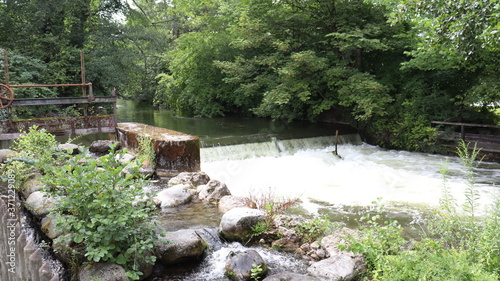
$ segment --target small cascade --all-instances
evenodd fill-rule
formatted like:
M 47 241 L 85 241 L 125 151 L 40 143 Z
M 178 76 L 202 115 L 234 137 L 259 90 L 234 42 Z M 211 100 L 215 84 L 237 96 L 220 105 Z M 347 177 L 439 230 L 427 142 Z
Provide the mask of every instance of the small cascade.
M 210 162 L 228 160 L 241 160 L 262 157 L 277 157 L 285 155 L 292 155 L 302 150 L 324 149 L 335 145 L 335 136 L 320 136 L 322 137 L 302 138 L 298 139 L 280 140 L 274 137 L 270 141 L 266 142 L 253 143 L 222 146 L 210 147 L 201 149 L 201 156 L 202 162 Z M 340 135 L 338 139 L 338 144 L 361 144 L 361 140 L 359 134 L 349 134 L 347 135 Z
M 167 280 L 197 281 L 201 280 L 222 281 L 230 280 L 225 275 L 225 266 L 229 256 L 233 252 L 245 251 L 250 249 L 237 242 L 226 243 L 217 248 L 212 248 L 200 265 L 190 273 L 182 273 L 178 275 L 169 275 Z M 305 273 L 308 266 L 308 261 L 303 259 L 298 258 L 290 254 L 263 247 L 252 247 L 251 249 L 256 250 L 262 257 L 266 261 L 269 271 L 268 275 L 270 275 L 286 271 L 290 271 L 298 273 Z

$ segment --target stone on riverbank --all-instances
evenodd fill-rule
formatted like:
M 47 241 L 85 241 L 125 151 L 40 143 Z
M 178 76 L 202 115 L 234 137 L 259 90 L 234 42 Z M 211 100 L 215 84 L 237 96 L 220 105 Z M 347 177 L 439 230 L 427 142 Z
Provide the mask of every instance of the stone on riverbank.
M 339 254 L 329 258 L 313 263 L 306 271 L 311 275 L 323 279 L 334 281 L 346 281 L 353 280 L 359 273 L 365 269 L 364 262 L 349 255 L 345 254 Z
M 175 207 L 188 203 L 192 200 L 193 196 L 192 192 L 190 192 L 191 186 L 183 184 L 179 184 L 172 187 L 170 187 L 159 192 L 155 198 L 161 201 L 161 209 Z
M 237 208 L 246 208 L 244 207 L 252 208 L 255 204 L 248 198 L 244 197 L 240 197 L 229 195 L 225 196 L 223 196 L 219 201 L 218 206 L 220 211 L 224 213 L 227 212 L 232 209 Z
M 60 144 L 57 146 L 57 150 L 66 152 L 67 153 L 70 155 L 75 155 L 80 153 L 80 148 L 78 145 L 69 143 L 62 143 L 64 144 Z
M 311 276 L 300 274 L 289 272 L 282 272 L 277 274 L 271 275 L 263 279 L 262 281 L 320 281 L 322 280 L 312 276 Z
M 194 187 L 198 187 L 198 186 L 207 184 L 210 180 L 210 178 L 206 173 L 202 172 L 182 172 L 168 181 L 168 185 L 188 184 Z
M 25 197 L 23 198 L 28 198 L 31 194 L 37 191 L 41 191 L 44 186 L 44 185 L 39 179 L 35 178 L 36 179 L 31 179 L 25 182 L 22 187 L 21 190 L 21 194 Z
M 41 230 L 46 234 L 48 238 L 53 239 L 57 238 L 58 237 L 64 233 L 60 230 L 56 228 L 57 219 L 49 214 L 41 220 Z
M 202 200 L 210 202 L 213 201 L 218 201 L 224 196 L 229 195 L 231 194 L 227 186 L 223 183 L 217 180 L 216 180 L 211 179 L 207 184 L 201 185 L 197 187 L 198 194 L 198 198 Z
M 7 159 L 14 156 L 15 154 L 15 152 L 13 150 L 9 149 L 0 149 L 0 163 L 4 163 Z
M 265 212 L 261 210 L 248 208 L 236 208 L 227 212 L 222 216 L 219 228 L 220 234 L 229 240 L 243 241 L 247 239 L 252 232 L 252 227 L 254 227 L 257 223 L 265 220 L 266 216 Z
M 38 217 L 43 217 L 50 213 L 51 209 L 57 204 L 57 200 L 55 198 L 47 196 L 41 191 L 35 191 L 26 199 L 25 203 L 25 207 L 34 215 Z
M 92 142 L 90 146 L 89 147 L 89 151 L 95 153 L 101 154 L 105 154 L 110 153 L 108 152 L 112 150 L 115 151 L 120 149 L 120 145 L 115 141 L 109 140 L 99 140 Z
M 159 259 L 164 265 L 168 265 L 191 261 L 200 259 L 208 247 L 207 243 L 195 230 L 189 229 L 185 229 L 169 233 L 162 237 L 161 237 L 165 242 L 157 242 L 156 251 L 158 254 Z
M 102 281 L 124 281 L 128 280 L 125 269 L 119 265 L 115 264 L 98 263 L 86 266 L 81 269 L 78 275 L 78 281 L 93 281 L 97 280 Z
M 247 250 L 243 252 L 231 253 L 230 257 L 226 263 L 225 267 L 226 271 L 226 275 L 232 280 L 251 280 L 252 274 L 252 269 L 259 268 L 262 270 L 256 276 L 263 278 L 267 273 L 268 269 L 266 264 L 258 252 L 254 250 Z

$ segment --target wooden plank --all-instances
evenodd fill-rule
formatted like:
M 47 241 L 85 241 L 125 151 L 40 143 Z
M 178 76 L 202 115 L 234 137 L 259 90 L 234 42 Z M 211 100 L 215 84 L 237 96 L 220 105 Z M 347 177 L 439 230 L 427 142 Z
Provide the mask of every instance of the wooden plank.
M 39 98 L 17 99 L 13 100 L 12 106 L 21 106 L 42 105 L 55 105 L 76 104 L 80 104 L 103 103 L 114 103 L 118 100 L 116 96 L 100 96 L 92 97 L 72 97 L 60 98 L 62 97 L 56 98 Z
M 431 124 L 435 124 L 450 125 L 460 126 L 475 127 L 495 128 L 500 128 L 500 126 L 498 125 L 477 124 L 471 123 L 450 122 L 438 121 L 431 121 Z
M 115 127 L 101 127 L 100 129 L 98 128 L 87 128 L 71 130 L 58 131 L 56 135 L 72 135 L 76 134 L 77 135 L 94 134 L 101 133 L 114 133 L 115 131 Z M 18 138 L 21 134 L 22 133 L 4 133 L 0 135 L 0 140 L 10 140 Z M 55 133 L 50 131 L 49 131 L 49 133 Z

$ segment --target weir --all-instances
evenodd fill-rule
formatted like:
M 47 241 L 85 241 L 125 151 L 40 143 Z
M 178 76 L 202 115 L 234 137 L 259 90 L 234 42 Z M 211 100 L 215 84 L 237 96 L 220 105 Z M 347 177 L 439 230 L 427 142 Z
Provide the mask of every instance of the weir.
M 285 155 L 291 155 L 301 150 L 322 149 L 329 147 L 333 147 L 335 144 L 335 136 L 320 136 L 320 137 L 280 140 L 274 137 L 269 142 L 263 142 L 211 147 L 201 149 L 201 159 L 205 162 L 210 162 L 228 160 L 240 160 L 259 157 L 277 157 Z M 338 144 L 353 144 L 358 145 L 362 143 L 361 138 L 358 134 L 347 134 L 338 136 Z M 338 154 L 342 154 L 341 150 Z

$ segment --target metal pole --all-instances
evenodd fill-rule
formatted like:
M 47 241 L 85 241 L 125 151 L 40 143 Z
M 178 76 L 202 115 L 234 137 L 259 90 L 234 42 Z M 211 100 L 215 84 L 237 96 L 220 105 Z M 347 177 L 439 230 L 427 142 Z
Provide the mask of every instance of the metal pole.
M 338 138 L 339 132 L 340 131 L 336 130 L 335 146 L 335 154 L 338 155 L 337 144 L 338 146 Z

